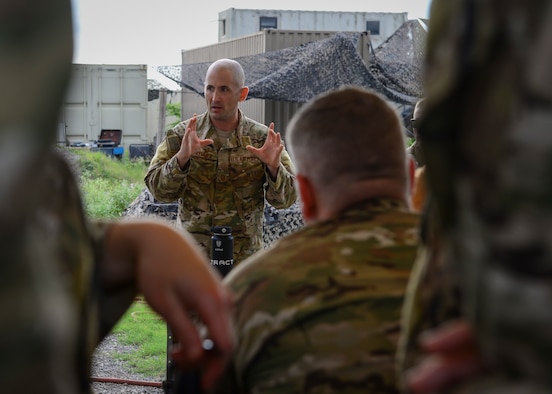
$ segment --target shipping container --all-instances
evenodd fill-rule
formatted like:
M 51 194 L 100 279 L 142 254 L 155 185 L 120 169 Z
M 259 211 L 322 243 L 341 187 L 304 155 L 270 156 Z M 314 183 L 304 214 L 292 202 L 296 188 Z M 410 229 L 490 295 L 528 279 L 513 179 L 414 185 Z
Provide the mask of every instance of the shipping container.
M 370 32 L 373 47 L 377 47 L 395 32 L 401 25 L 407 21 L 407 13 L 369 12 L 316 11 L 299 10 L 249 9 L 241 9 L 231 8 L 218 13 L 219 26 L 218 41 L 222 42 L 249 35 L 263 30 L 314 31 Z
M 58 145 L 93 145 L 100 137 L 103 130 L 121 130 L 121 138 L 120 145 L 127 149 L 132 144 L 143 144 L 151 141 L 147 134 L 148 90 L 147 85 L 147 65 L 97 65 L 73 64 L 70 84 L 63 103 L 58 130 Z

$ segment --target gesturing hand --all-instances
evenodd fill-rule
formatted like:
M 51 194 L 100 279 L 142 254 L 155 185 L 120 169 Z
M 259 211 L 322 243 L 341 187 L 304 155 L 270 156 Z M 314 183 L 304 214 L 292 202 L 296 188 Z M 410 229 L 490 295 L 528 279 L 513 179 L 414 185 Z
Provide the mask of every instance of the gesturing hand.
M 260 149 L 250 145 L 246 146 L 247 150 L 259 158 L 262 162 L 266 164 L 273 179 L 275 179 L 277 175 L 280 162 L 280 157 L 284 147 L 282 142 L 280 133 L 274 132 L 274 123 L 272 122 L 269 127 L 268 134 L 264 144 Z
M 105 256 L 100 269 L 100 283 L 106 295 L 106 303 L 112 311 L 119 307 L 119 316 L 127 305 L 120 302 L 124 295 L 129 303 L 136 292 L 143 294 L 151 307 L 166 320 L 178 342 L 176 348 L 172 350 L 173 358 L 179 367 L 186 370 L 195 369 L 202 371 L 201 379 L 203 388 L 209 388 L 222 372 L 234 346 L 230 312 L 233 304 L 233 295 L 222 285 L 219 275 L 214 271 L 194 240 L 187 232 L 177 231 L 165 222 L 140 220 L 120 222 L 112 224 L 106 240 Z M 207 351 L 202 348 L 202 337 L 196 322 L 200 322 L 206 329 L 209 337 L 216 347 L 216 351 Z
M 186 164 L 191 156 L 199 151 L 204 147 L 213 143 L 213 139 L 206 139 L 202 140 L 197 136 L 196 129 L 197 121 L 196 114 L 194 114 L 188 125 L 186 129 L 181 143 L 180 150 L 176 153 L 176 157 L 179 165 L 182 169 Z
M 458 320 L 441 326 L 422 335 L 421 346 L 428 353 L 421 363 L 408 372 L 407 379 L 410 391 L 417 394 L 438 392 L 445 389 L 453 384 L 477 375 L 485 369 L 484 362 L 477 348 L 471 326 L 465 320 Z

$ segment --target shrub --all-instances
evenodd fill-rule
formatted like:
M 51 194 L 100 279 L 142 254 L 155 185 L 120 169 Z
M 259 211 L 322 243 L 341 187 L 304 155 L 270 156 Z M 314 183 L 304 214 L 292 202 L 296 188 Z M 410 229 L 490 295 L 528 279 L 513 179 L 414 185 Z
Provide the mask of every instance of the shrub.
M 126 155 L 121 159 L 116 159 L 99 152 L 92 152 L 88 150 L 76 149 L 70 151 L 79 156 L 80 184 L 85 210 L 90 219 L 108 219 L 120 217 L 124 211 L 141 192 L 145 186 L 143 180 L 147 167 L 144 161 L 131 161 Z

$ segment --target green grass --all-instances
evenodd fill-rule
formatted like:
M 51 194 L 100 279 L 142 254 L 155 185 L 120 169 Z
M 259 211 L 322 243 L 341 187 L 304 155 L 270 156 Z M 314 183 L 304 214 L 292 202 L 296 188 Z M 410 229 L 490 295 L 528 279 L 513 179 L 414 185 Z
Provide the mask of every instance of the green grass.
M 124 316 L 111 332 L 117 336 L 120 343 L 133 346 L 135 350 L 128 353 L 118 353 L 113 356 L 116 358 L 125 361 L 130 368 L 139 373 L 149 377 L 154 380 L 163 380 L 166 372 L 166 356 L 167 336 L 166 323 L 153 311 L 144 300 L 136 300 Z
M 132 161 L 126 156 L 119 160 L 110 157 L 100 152 L 93 152 L 81 149 L 69 149 L 79 157 L 80 179 L 80 186 L 86 213 L 90 219 L 112 219 L 121 217 L 125 209 L 132 203 L 145 187 L 143 180 L 148 164 L 142 160 Z M 149 308 L 146 302 L 138 298 L 114 328 L 113 333 L 121 344 L 133 345 L 131 352 L 111 354 L 115 358 L 124 360 L 131 369 L 156 381 L 162 380 L 166 372 L 166 357 L 167 331 L 165 322 Z

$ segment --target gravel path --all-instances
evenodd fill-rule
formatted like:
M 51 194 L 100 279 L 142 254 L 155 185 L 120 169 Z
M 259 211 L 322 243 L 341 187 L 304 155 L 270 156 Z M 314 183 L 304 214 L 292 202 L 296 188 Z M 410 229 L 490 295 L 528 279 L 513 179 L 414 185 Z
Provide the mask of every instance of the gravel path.
M 96 350 L 92 362 L 92 377 L 105 378 L 112 378 L 136 381 L 144 381 L 160 383 L 160 379 L 146 376 L 132 372 L 123 361 L 112 358 L 111 354 L 117 352 L 121 353 L 132 350 L 131 346 L 119 344 L 115 335 L 109 335 L 104 340 Z M 116 383 L 93 382 L 92 387 L 96 394 L 123 394 L 164 394 L 163 388 L 139 385 L 132 385 Z

